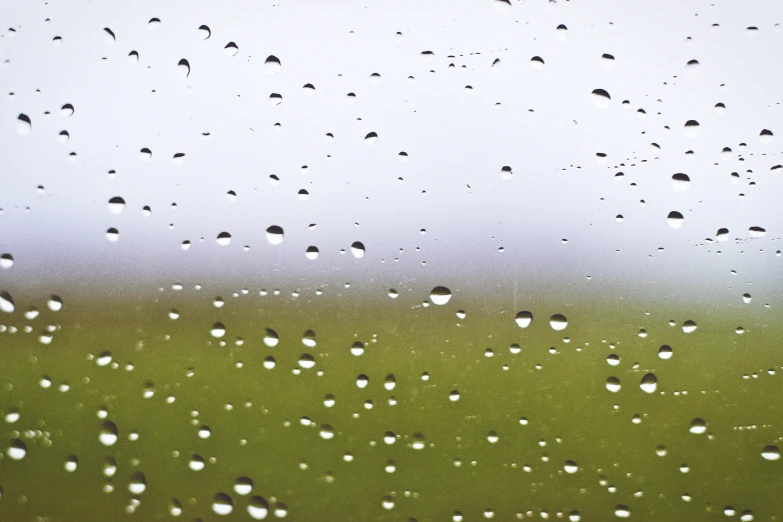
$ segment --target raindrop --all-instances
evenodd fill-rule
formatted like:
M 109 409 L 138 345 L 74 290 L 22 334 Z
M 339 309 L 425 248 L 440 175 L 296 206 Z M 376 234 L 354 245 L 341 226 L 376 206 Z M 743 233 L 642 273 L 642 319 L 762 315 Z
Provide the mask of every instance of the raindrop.
M 322 439 L 327 440 L 331 440 L 334 436 L 334 430 L 331 425 L 327 424 L 323 424 L 320 428 L 319 435 Z
M 282 227 L 276 226 L 271 226 L 266 229 L 266 237 L 269 243 L 273 245 L 278 245 L 282 243 L 284 238 L 284 231 Z
M 729 230 L 725 228 L 720 228 L 716 233 L 716 239 L 719 241 L 726 241 L 728 240 Z
M 106 43 L 111 44 L 112 44 L 116 41 L 116 37 L 114 32 L 110 29 L 110 28 L 106 27 L 103 30 Z
M 695 434 L 703 434 L 706 432 L 706 428 L 707 424 L 703 419 L 699 418 L 695 418 L 690 422 L 689 432 Z
M 26 114 L 20 113 L 17 118 L 17 129 L 20 134 L 25 135 L 29 134 L 31 131 L 31 120 Z
M 63 305 L 62 299 L 56 295 L 51 295 L 47 303 L 48 308 L 53 311 L 58 311 L 62 309 Z
M 516 314 L 515 320 L 517 324 L 520 328 L 527 328 L 531 324 L 533 317 L 532 313 L 528 311 L 521 311 Z
M 12 296 L 8 292 L 4 290 L 0 290 L 0 310 L 7 313 L 11 313 L 15 311 L 15 307 Z
M 361 242 L 354 242 L 351 246 L 351 252 L 355 258 L 362 258 L 365 254 L 365 248 L 363 243 Z
M 66 459 L 64 465 L 64 469 L 68 472 L 73 472 L 77 469 L 78 465 L 78 459 L 75 455 L 71 454 Z
M 275 55 L 271 55 L 266 58 L 264 65 L 264 75 L 271 75 L 279 73 L 281 69 L 281 62 Z
M 652 373 L 647 373 L 642 378 L 640 383 L 640 387 L 645 393 L 651 394 L 655 392 L 657 388 L 657 380 L 656 376 Z
M 240 477 L 236 479 L 234 487 L 234 491 L 241 496 L 245 496 L 250 494 L 253 488 L 254 484 L 252 480 L 248 477 Z
M 27 448 L 25 444 L 22 440 L 18 439 L 12 439 L 7 447 L 6 454 L 10 459 L 18 461 L 24 458 L 27 452 Z
M 269 328 L 265 328 L 265 334 L 263 340 L 264 344 L 269 347 L 275 347 L 279 342 L 279 338 L 277 333 L 273 330 Z
M 117 442 L 118 438 L 118 433 L 116 425 L 111 421 L 105 420 L 102 424 L 99 433 L 98 437 L 100 442 L 105 446 L 113 446 Z
M 356 384 L 358 388 L 362 389 L 366 388 L 369 383 L 369 379 L 366 375 L 362 374 L 361 374 L 357 377 L 356 382 Z
M 627 506 L 619 504 L 615 507 L 615 509 L 614 513 L 617 518 L 630 518 L 631 514 L 630 510 Z
M 247 510 L 250 517 L 256 520 L 262 520 L 266 518 L 268 514 L 269 508 L 268 502 L 262 497 L 258 496 L 249 497 Z
M 535 56 L 531 58 L 530 63 L 532 68 L 535 69 L 541 69 L 544 67 L 545 63 L 543 59 L 539 56 Z
M 564 462 L 564 469 L 566 473 L 571 474 L 575 474 L 578 470 L 578 464 L 572 460 L 568 460 Z
M 121 197 L 117 196 L 110 199 L 108 203 L 109 210 L 111 213 L 116 215 L 121 213 L 125 207 L 125 200 Z
M 204 459 L 201 455 L 196 454 L 192 454 L 188 463 L 188 467 L 192 470 L 196 471 L 200 471 L 204 469 L 206 463 Z
M 147 148 L 143 148 L 141 149 L 140 150 L 140 157 L 142 161 L 150 161 L 151 159 L 152 153 L 151 149 Z
M 59 133 L 60 141 L 63 142 L 67 142 L 70 136 L 69 132 L 66 130 L 64 130 Z
M 374 132 L 370 132 L 365 136 L 364 140 L 366 145 L 371 145 L 375 144 L 378 140 L 378 134 Z
M 422 62 L 426 63 L 430 62 L 434 59 L 435 55 L 432 51 L 424 51 L 420 53 L 420 58 Z
M 667 221 L 670 227 L 674 229 L 678 229 L 681 228 L 684 221 L 683 215 L 679 212 L 675 211 L 671 211 L 667 217 Z
M 145 475 L 140 472 L 134 472 L 131 476 L 130 483 L 129 481 L 128 489 L 132 494 L 137 495 L 141 494 L 145 491 L 147 486 L 146 479 Z
M 217 236 L 216 240 L 219 246 L 226 246 L 230 244 L 231 240 L 231 234 L 227 232 L 222 232 L 217 235 Z
M 592 98 L 593 104 L 600 108 L 605 108 L 609 107 L 611 100 L 610 94 L 606 90 L 602 89 L 596 89 L 592 91 Z
M 604 69 L 608 69 L 614 66 L 615 62 L 615 58 L 614 56 L 610 54 L 604 53 L 601 57 L 601 67 Z
M 214 496 L 212 505 L 212 509 L 214 513 L 221 516 L 225 516 L 231 514 L 233 510 L 233 501 L 230 496 L 224 493 L 219 493 Z
M 148 29 L 151 30 L 155 30 L 159 28 L 162 21 L 158 18 L 154 17 L 148 21 Z
M 513 176 L 512 168 L 509 166 L 503 166 L 501 169 L 501 178 L 504 180 L 510 180 Z
M 772 461 L 778 461 L 781 457 L 780 450 L 778 446 L 773 445 L 769 445 L 762 450 L 761 455 L 765 460 Z
M 232 57 L 237 55 L 238 51 L 239 50 L 237 45 L 233 42 L 229 42 L 224 48 L 225 55 L 232 56 Z
M 684 333 L 690 333 L 694 332 L 697 328 L 697 324 L 693 321 L 691 320 L 687 320 L 682 324 L 682 329 Z
M 312 330 L 307 330 L 303 335 L 301 342 L 307 347 L 311 348 L 316 346 L 315 332 Z
M 431 290 L 430 295 L 430 299 L 433 304 L 438 305 L 444 305 L 448 303 L 451 298 L 451 292 L 448 288 L 441 286 L 437 286 Z
M 550 320 L 550 324 L 553 330 L 560 331 L 565 329 L 568 325 L 566 317 L 560 314 L 556 314 L 551 316 Z
M 282 95 L 278 93 L 271 93 L 269 97 L 269 102 L 271 106 L 278 106 L 282 103 L 283 99 Z
M 756 238 L 762 237 L 766 234 L 766 230 L 764 228 L 756 226 L 753 226 L 748 229 L 750 236 Z
M 616 393 L 620 391 L 621 385 L 620 380 L 616 377 L 611 376 L 606 379 L 606 389 L 612 393 Z
M 61 108 L 61 114 L 64 116 L 68 117 L 74 114 L 75 110 L 73 105 L 69 103 L 65 103 Z
M 211 31 L 209 27 L 206 25 L 201 25 L 198 29 L 198 33 L 200 38 L 204 40 L 208 39 L 211 35 Z
M 133 50 L 128 55 L 128 59 L 130 63 L 137 63 L 139 60 L 139 54 L 137 51 Z
M 306 353 L 302 354 L 301 353 L 298 363 L 301 368 L 306 369 L 310 369 L 314 367 L 316 363 L 314 357 L 309 354 Z
M 700 128 L 700 126 L 698 122 L 694 120 L 688 120 L 685 124 L 684 129 L 684 133 L 687 138 L 694 138 L 698 136 Z
M 746 304 L 750 304 L 752 300 L 752 298 L 751 294 L 747 293 L 744 293 L 742 297 L 744 303 Z
M 363 355 L 365 350 L 363 342 L 357 341 L 355 342 L 354 342 L 350 349 L 351 354 L 355 356 L 359 356 Z
M 188 60 L 183 58 L 183 59 L 179 60 L 178 65 L 178 74 L 181 79 L 185 79 L 189 76 L 191 69 Z
M 763 129 L 760 134 L 760 140 L 761 144 L 767 144 L 771 143 L 774 139 L 774 135 L 773 135 L 772 131 L 771 131 L 767 129 Z
M 669 360 L 672 356 L 672 349 L 670 346 L 666 345 L 662 345 L 659 349 L 658 354 L 659 358 L 665 360 Z
M 106 237 L 108 241 L 113 242 L 117 242 L 119 238 L 119 230 L 113 227 L 106 230 Z
M 319 250 L 317 247 L 313 246 L 309 246 L 306 250 L 305 255 L 309 260 L 313 260 L 317 259 L 319 254 Z
M 216 322 L 212 327 L 210 333 L 213 337 L 217 338 L 221 338 L 225 335 L 226 331 L 225 326 L 220 322 Z

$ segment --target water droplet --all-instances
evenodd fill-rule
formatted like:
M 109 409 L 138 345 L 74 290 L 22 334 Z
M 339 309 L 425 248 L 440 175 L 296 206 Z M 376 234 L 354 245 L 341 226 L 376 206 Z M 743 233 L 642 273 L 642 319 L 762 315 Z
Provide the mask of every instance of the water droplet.
M 762 450 L 761 455 L 765 460 L 772 461 L 778 461 L 781 457 L 780 450 L 778 446 L 773 445 L 769 445 Z
M 314 367 L 316 363 L 314 357 L 310 354 L 304 353 L 300 355 L 298 363 L 301 368 L 306 369 L 310 369 Z
M 66 472 L 74 472 L 77 468 L 79 463 L 78 459 L 75 455 L 71 454 L 66 459 L 64 464 L 64 468 Z
M 604 69 L 608 69 L 612 68 L 615 64 L 615 58 L 614 56 L 610 54 L 604 53 L 601 57 L 601 67 Z
M 118 439 L 118 435 L 117 426 L 111 421 L 105 420 L 101 425 L 99 433 L 99 441 L 105 446 L 112 446 L 116 443 Z
M 355 258 L 362 258 L 365 254 L 365 248 L 363 243 L 361 242 L 354 242 L 351 246 L 351 252 Z
M 284 238 L 284 231 L 282 227 L 276 226 L 271 226 L 266 229 L 266 237 L 269 243 L 273 245 L 278 245 L 282 243 Z
M 613 393 L 619 392 L 621 388 L 621 384 L 619 378 L 611 376 L 606 379 L 605 385 L 607 390 Z
M 774 139 L 774 135 L 771 131 L 767 129 L 763 129 L 760 134 L 760 140 L 761 144 L 766 144 L 764 145 L 771 143 Z
M 303 335 L 301 342 L 307 347 L 311 348 L 316 346 L 315 332 L 312 330 L 307 330 Z
M 0 293 L 0 311 L 8 313 L 14 312 L 15 308 L 14 302 L 12 296 L 6 291 L 2 290 Z
M 323 424 L 320 428 L 319 435 L 322 439 L 327 440 L 331 440 L 334 436 L 334 430 L 331 425 L 327 424 Z
M 13 256 L 9 253 L 5 253 L 0 256 L 0 268 L 5 269 L 9 269 L 13 266 L 14 262 Z
M 319 253 L 319 249 L 317 247 L 313 246 L 309 246 L 306 250 L 305 254 L 306 258 L 310 260 L 314 260 L 318 258 Z
M 645 393 L 651 394 L 655 392 L 657 388 L 657 380 L 656 376 L 652 373 L 647 373 L 642 378 L 640 383 L 640 387 Z
M 237 45 L 233 42 L 229 42 L 224 48 L 225 55 L 232 56 L 232 57 L 237 55 L 238 51 L 239 50 Z
M 115 43 L 116 39 L 115 33 L 110 29 L 110 28 L 106 27 L 103 29 L 104 35 L 104 39 L 107 44 L 111 44 Z
M 112 362 L 112 355 L 110 351 L 103 351 L 96 359 L 96 364 L 100 367 L 104 367 Z
M 253 488 L 254 484 L 252 480 L 248 477 L 240 477 L 236 479 L 234 486 L 234 491 L 241 496 L 245 496 L 250 494 Z
M 263 497 L 257 496 L 249 497 L 247 511 L 251 518 L 258 520 L 262 520 L 266 518 L 269 510 L 269 506 L 267 502 Z
M 762 237 L 766 234 L 766 230 L 764 228 L 756 226 L 753 226 L 748 229 L 750 236 L 756 238 Z
M 224 493 L 219 493 L 214 496 L 212 505 L 212 509 L 215 514 L 222 516 L 226 516 L 232 513 L 233 509 L 233 502 L 232 498 L 228 495 Z
M 53 311 L 58 311 L 62 309 L 63 305 L 63 301 L 59 296 L 55 295 L 51 295 L 47 303 L 48 308 Z
M 199 438 L 203 440 L 210 438 L 212 432 L 210 427 L 206 425 L 201 425 L 199 428 L 197 433 Z
M 181 79 L 185 79 L 189 76 L 191 69 L 188 60 L 183 58 L 184 59 L 179 60 L 177 70 L 178 70 L 178 74 Z
M 594 105 L 600 108 L 606 108 L 610 106 L 611 100 L 610 94 L 606 90 L 602 89 L 596 89 L 592 91 L 592 100 Z
M 564 468 L 565 472 L 569 474 L 573 474 L 577 473 L 578 469 L 578 464 L 572 460 L 568 460 L 564 462 Z
M 564 330 L 568 325 L 566 317 L 560 314 L 556 314 L 551 316 L 550 321 L 550 325 L 553 330 L 558 331 Z
M 192 470 L 196 471 L 200 471 L 204 469 L 206 463 L 204 459 L 201 455 L 196 454 L 192 454 L 188 463 L 188 467 Z
M 693 321 L 691 320 L 687 320 L 682 324 L 682 329 L 684 333 L 690 333 L 694 332 L 697 328 L 697 324 Z
M 74 114 L 75 110 L 73 105 L 69 103 L 65 103 L 61 108 L 61 114 L 66 117 L 70 116 Z
M 356 384 L 358 388 L 362 389 L 366 388 L 369 383 L 369 379 L 366 375 L 362 374 L 361 374 L 357 377 L 356 382 Z
M 7 447 L 6 454 L 10 459 L 18 461 L 24 458 L 27 452 L 27 448 L 25 444 L 22 440 L 18 439 L 12 439 Z
M 211 36 L 211 32 L 210 28 L 206 25 L 202 25 L 198 28 L 198 32 L 199 36 L 202 40 L 206 40 L 207 39 Z
M 689 432 L 695 434 L 705 434 L 707 425 L 703 419 L 699 418 L 695 418 L 690 422 Z
M 108 241 L 113 242 L 117 242 L 119 238 L 119 230 L 113 227 L 106 230 L 106 237 Z
M 659 358 L 666 360 L 670 359 L 672 356 L 672 349 L 670 346 L 666 345 L 662 345 L 659 349 L 658 354 Z
M 269 347 L 275 347 L 279 342 L 279 338 L 277 333 L 273 330 L 269 328 L 265 328 L 265 334 L 263 340 L 264 344 Z
M 31 132 L 31 120 L 26 114 L 20 113 L 17 118 L 17 130 L 19 134 L 26 135 Z
M 533 69 L 541 69 L 543 68 L 545 64 L 544 60 L 540 57 L 539 56 L 535 56 L 530 59 L 530 64 Z
M 684 218 L 680 212 L 675 211 L 671 211 L 667 217 L 667 221 L 670 227 L 674 229 L 678 229 L 681 228 L 684 221 Z
M 431 290 L 430 295 L 430 299 L 433 304 L 438 305 L 444 305 L 448 303 L 452 296 L 451 292 L 448 288 L 441 286 L 437 286 Z
M 117 215 L 121 213 L 124 209 L 126 205 L 125 200 L 121 197 L 118 196 L 111 198 L 108 202 L 109 211 L 113 214 Z
M 271 75 L 279 73 L 281 69 L 281 62 L 275 55 L 271 55 L 266 58 L 264 65 L 264 75 Z
M 512 168 L 509 166 L 504 166 L 501 168 L 501 172 L 500 174 L 502 179 L 505 180 L 510 180 L 513 176 Z
M 630 510 L 627 506 L 619 504 L 615 507 L 615 509 L 614 513 L 617 518 L 630 518 L 631 514 Z
M 282 103 L 283 99 L 282 95 L 278 93 L 271 93 L 269 97 L 269 102 L 271 106 L 278 106 Z
M 161 20 L 159 18 L 153 17 L 148 22 L 148 30 L 155 30 L 159 28 L 161 24 Z
M 210 333 L 213 337 L 217 338 L 221 338 L 226 334 L 226 329 L 224 325 L 220 322 L 216 322 L 212 327 Z
M 219 246 L 225 246 L 229 245 L 231 241 L 231 237 L 232 237 L 230 233 L 224 231 L 218 234 L 216 240 Z
M 698 136 L 700 128 L 700 124 L 695 120 L 688 120 L 684 126 L 684 133 L 687 138 L 694 138 Z
M 140 159 L 143 161 L 150 161 L 152 156 L 152 152 L 151 149 L 147 148 L 143 148 L 141 149 L 140 150 Z
M 685 174 L 681 173 L 677 173 L 672 176 L 672 184 L 676 192 L 683 193 L 689 188 L 690 180 L 689 176 Z
M 515 320 L 517 324 L 520 328 L 527 328 L 531 324 L 533 317 L 532 313 L 528 311 L 521 311 L 516 314 Z
M 377 133 L 373 132 L 369 132 L 365 137 L 364 140 L 365 144 L 369 145 L 373 145 L 374 144 L 378 141 L 378 137 Z

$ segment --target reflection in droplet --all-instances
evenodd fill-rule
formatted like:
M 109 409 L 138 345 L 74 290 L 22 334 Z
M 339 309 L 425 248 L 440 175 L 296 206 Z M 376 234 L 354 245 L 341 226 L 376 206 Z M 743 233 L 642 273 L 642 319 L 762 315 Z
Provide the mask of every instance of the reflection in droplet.
M 106 233 L 106 237 L 108 241 L 113 242 L 117 242 L 119 239 L 119 232 L 117 228 L 112 227 L 112 228 L 107 229 Z
M 282 227 L 276 226 L 271 226 L 266 229 L 266 237 L 268 242 L 273 245 L 278 245 L 282 243 L 284 238 L 284 231 Z
M 767 129 L 763 129 L 760 134 L 760 140 L 761 144 L 766 144 L 764 145 L 771 143 L 774 139 L 774 135 L 771 131 Z
M 66 117 L 70 116 L 74 114 L 75 110 L 73 105 L 69 103 L 65 103 L 61 108 L 61 114 Z
M 430 295 L 430 299 L 433 304 L 438 305 L 444 305 L 448 303 L 452 296 L 451 292 L 448 288 L 441 286 L 437 286 L 431 290 Z
M 516 314 L 515 320 L 517 324 L 520 328 L 527 328 L 531 324 L 533 317 L 532 313 L 528 311 L 521 311 Z
M 378 134 L 374 132 L 370 132 L 365 136 L 364 140 L 366 145 L 371 145 L 375 144 L 378 140 Z
M 12 296 L 8 292 L 4 290 L 0 290 L 0 311 L 8 313 L 14 312 L 15 308 L 14 302 Z
M 226 246 L 230 244 L 231 240 L 231 234 L 227 232 L 222 232 L 217 235 L 216 242 L 221 246 Z
M 47 303 L 48 308 L 53 311 L 58 311 L 62 309 L 63 305 L 63 301 L 59 296 L 55 295 L 51 295 Z
M 224 493 L 219 493 L 214 496 L 212 505 L 212 509 L 215 514 L 222 516 L 226 516 L 232 513 L 233 509 L 233 502 L 232 498 L 228 495 Z
M 751 237 L 757 238 L 762 237 L 766 234 L 766 230 L 764 228 L 756 226 L 753 226 L 748 229 L 748 231 Z
M 251 518 L 255 520 L 262 520 L 266 518 L 268 514 L 269 508 L 268 502 L 262 497 L 258 496 L 253 496 L 248 499 L 248 504 L 247 511 Z
M 354 242 L 351 246 L 351 252 L 355 258 L 362 258 L 365 254 L 365 248 L 363 243 L 361 242 Z
M 702 434 L 706 432 L 706 428 L 707 424 L 703 419 L 699 418 L 695 418 L 690 422 L 689 432 L 695 434 Z
M 282 95 L 278 93 L 271 93 L 269 97 L 269 102 L 271 106 L 278 106 L 282 103 L 283 99 Z
M 179 77 L 182 79 L 186 79 L 189 75 L 191 70 L 188 60 L 183 58 L 178 62 L 178 66 L 177 68 Z
M 553 330 L 560 331 L 565 329 L 568 325 L 567 318 L 563 315 L 559 314 L 551 315 L 550 321 L 550 325 Z
M 672 356 L 672 349 L 670 346 L 666 345 L 662 345 L 659 349 L 658 354 L 659 358 L 666 360 L 670 359 Z
M 239 49 L 238 48 L 237 44 L 233 42 L 229 42 L 224 48 L 225 55 L 232 56 L 232 57 L 237 55 Z
M 98 438 L 101 443 L 105 446 L 112 446 L 116 443 L 118 439 L 118 435 L 117 426 L 111 421 L 105 420 L 101 425 Z
M 640 383 L 640 387 L 645 393 L 651 394 L 655 392 L 657 388 L 657 380 L 656 376 L 652 373 L 647 373 L 642 378 Z
M 266 58 L 264 65 L 264 75 L 271 75 L 279 73 L 281 69 L 281 62 L 275 55 L 271 55 Z
M 6 450 L 6 456 L 11 459 L 18 461 L 22 459 L 26 456 L 27 452 L 27 447 L 23 441 L 17 438 L 10 441 Z
M 577 472 L 578 470 L 578 464 L 572 460 L 568 460 L 564 462 L 564 470 L 569 474 L 573 474 Z
M 672 184 L 675 190 L 680 193 L 684 193 L 689 187 L 690 183 L 690 179 L 688 175 L 681 173 L 677 173 L 672 176 Z
M 690 333 L 694 332 L 697 328 L 697 324 L 694 321 L 690 320 L 685 320 L 682 326 L 682 329 L 684 333 Z
M 685 124 L 684 129 L 684 133 L 687 138 L 694 138 L 698 136 L 700 128 L 700 124 L 695 120 L 688 120 Z
M 310 260 L 314 260 L 318 258 L 319 253 L 319 249 L 317 247 L 313 246 L 309 246 L 306 250 L 305 254 L 306 258 Z
M 226 329 L 222 322 L 215 322 L 211 329 L 210 333 L 213 337 L 217 338 L 221 338 L 226 334 Z
M 109 211 L 114 215 L 120 214 L 124 210 L 125 206 L 125 200 L 121 197 L 117 196 L 111 198 L 108 202 Z
M 772 461 L 778 461 L 781 457 L 780 450 L 778 446 L 773 445 L 769 445 L 762 450 L 761 455 L 765 460 Z
M 273 330 L 269 328 L 265 328 L 265 334 L 263 340 L 264 344 L 269 347 L 275 347 L 279 342 L 279 337 L 277 333 Z
M 540 57 L 539 56 L 535 56 L 530 59 L 530 64 L 533 69 L 541 69 L 543 68 L 545 64 L 544 60 Z
M 619 378 L 611 376 L 606 379 L 605 385 L 607 390 L 613 393 L 619 392 L 621 388 L 621 384 Z
M 670 227 L 674 229 L 678 229 L 681 228 L 684 221 L 683 215 L 679 212 L 675 211 L 671 211 L 667 217 L 667 221 Z

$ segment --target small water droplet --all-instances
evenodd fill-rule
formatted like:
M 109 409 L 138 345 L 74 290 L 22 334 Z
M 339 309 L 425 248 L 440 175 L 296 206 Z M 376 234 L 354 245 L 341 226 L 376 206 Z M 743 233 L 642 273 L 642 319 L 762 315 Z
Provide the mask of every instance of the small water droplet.
M 198 32 L 199 36 L 202 40 L 206 40 L 207 39 L 211 36 L 211 32 L 210 28 L 206 25 L 202 25 L 198 28 Z
M 22 459 L 26 456 L 27 452 L 27 447 L 23 441 L 17 438 L 10 441 L 6 450 L 6 454 L 9 458 L 13 460 L 18 461 Z
M 781 457 L 780 450 L 778 446 L 773 445 L 769 445 L 762 450 L 761 455 L 765 460 L 772 461 L 778 461 Z
M 273 75 L 279 73 L 281 69 L 281 62 L 275 55 L 271 55 L 266 58 L 264 65 L 264 75 Z
M 697 324 L 693 321 L 691 320 L 687 320 L 682 324 L 682 329 L 684 333 L 690 333 L 694 332 L 697 328 Z
M 226 329 L 224 325 L 220 322 L 216 322 L 212 327 L 210 333 L 213 337 L 217 338 L 221 338 L 226 334 Z
M 568 325 L 567 318 L 563 315 L 559 314 L 551 315 L 550 321 L 550 325 L 554 331 L 559 331 L 564 330 Z
M 231 56 L 236 56 L 239 50 L 237 44 L 233 42 L 229 42 L 224 48 L 224 51 L 226 55 Z
M 101 425 L 98 438 L 101 443 L 105 446 L 112 446 L 116 443 L 118 439 L 118 435 L 117 426 L 111 421 L 105 420 Z
M 14 312 L 15 308 L 14 302 L 12 296 L 8 292 L 4 290 L 0 290 L 0 311 L 7 312 L 5 313 L 10 313 Z
M 17 129 L 19 134 L 26 135 L 31 132 L 31 120 L 26 114 L 20 113 L 17 118 Z
M 111 198 L 108 202 L 109 211 L 113 214 L 117 215 L 121 213 L 124 209 L 126 205 L 125 200 L 121 197 L 118 196 Z
M 189 75 L 191 70 L 190 64 L 189 64 L 188 60 L 183 58 L 183 59 L 179 60 L 177 68 L 179 77 L 182 79 L 186 79 Z

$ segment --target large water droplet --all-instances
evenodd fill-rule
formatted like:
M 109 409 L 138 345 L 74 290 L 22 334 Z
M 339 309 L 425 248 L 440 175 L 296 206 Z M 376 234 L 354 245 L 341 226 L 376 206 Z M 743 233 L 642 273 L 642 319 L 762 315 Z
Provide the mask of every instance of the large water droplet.
M 621 384 L 619 378 L 611 376 L 606 379 L 605 385 L 607 390 L 613 393 L 619 392 L 621 388 Z
M 706 432 L 707 423 L 703 419 L 699 418 L 694 418 L 691 422 L 689 428 L 689 432 L 695 434 L 702 434 Z
M 233 501 L 231 497 L 227 494 L 223 493 L 219 493 L 214 496 L 212 505 L 212 509 L 215 514 L 222 516 L 226 516 L 232 513 L 233 509 Z
M 198 30 L 199 37 L 204 40 L 208 39 L 211 35 L 211 31 L 209 27 L 206 25 L 201 25 Z
M 559 331 L 564 330 L 568 325 L 567 318 L 563 315 L 559 314 L 551 315 L 550 321 L 550 325 L 554 330 Z
M 216 242 L 221 246 L 225 246 L 229 245 L 231 241 L 231 237 L 232 237 L 230 233 L 223 231 L 225 232 L 222 232 L 217 235 Z
M 774 139 L 774 135 L 771 131 L 767 129 L 763 129 L 760 134 L 760 140 L 761 144 L 766 144 L 764 145 L 771 143 Z
M 48 308 L 53 311 L 58 311 L 62 309 L 63 305 L 63 301 L 59 296 L 55 295 L 51 295 L 47 303 Z
M 213 337 L 217 338 L 221 338 L 226 334 L 226 329 L 222 322 L 215 322 L 211 329 L 210 333 Z
M 657 388 L 657 380 L 656 376 L 652 373 L 647 373 L 642 378 L 640 383 L 640 387 L 645 393 L 651 394 L 655 392 Z
M 690 180 L 689 176 L 683 173 L 677 173 L 672 176 L 672 184 L 676 192 L 683 193 L 689 188 Z
M 591 97 L 594 105 L 600 108 L 606 108 L 610 106 L 611 100 L 611 96 L 606 90 L 602 89 L 596 89 L 592 91 L 592 95 Z
M 266 229 L 266 237 L 269 243 L 273 245 L 278 245 L 282 243 L 284 238 L 284 231 L 282 227 L 276 226 L 271 226 Z
M 684 220 L 683 215 L 679 212 L 675 211 L 671 211 L 667 217 L 667 221 L 670 227 L 674 229 L 678 229 L 682 227 Z
M 700 124 L 695 120 L 688 120 L 684 126 L 684 133 L 687 138 L 694 138 L 698 136 L 700 129 Z
M 441 286 L 437 286 L 431 290 L 430 295 L 430 299 L 433 304 L 438 305 L 444 305 L 448 303 L 452 296 L 451 292 L 448 288 Z
M 697 328 L 697 324 L 694 321 L 690 320 L 685 320 L 682 326 L 682 329 L 684 333 L 690 333 L 694 332 Z
M 564 462 L 564 470 L 569 474 L 573 474 L 577 472 L 578 470 L 578 464 L 572 460 L 568 460 Z
M 254 484 L 252 480 L 248 477 L 240 477 L 236 479 L 234 487 L 234 491 L 241 496 L 245 496 L 250 494 L 253 488 Z
M 101 425 L 98 438 L 101 443 L 105 446 L 112 446 L 116 443 L 118 439 L 118 435 L 117 426 L 111 421 L 105 420 Z
M 269 328 L 265 328 L 265 334 L 263 340 L 265 345 L 269 347 L 275 347 L 279 342 L 279 337 L 277 333 L 273 330 Z
M 531 324 L 533 317 L 532 313 L 528 311 L 521 311 L 516 314 L 515 320 L 517 324 L 520 328 L 527 328 Z
M 111 213 L 116 215 L 121 213 L 124 209 L 126 205 L 125 200 L 121 197 L 117 196 L 112 198 L 108 201 L 108 206 Z
M 364 140 L 365 144 L 370 145 L 374 145 L 378 140 L 378 134 L 374 132 L 370 132 L 365 136 Z
M 10 459 L 18 461 L 22 459 L 26 456 L 27 450 L 25 443 L 21 440 L 17 438 L 10 441 L 6 450 L 6 454 Z
M 14 302 L 12 296 L 6 290 L 0 290 L 0 311 L 8 313 L 14 312 L 15 308 Z
M 262 497 L 258 496 L 249 497 L 247 511 L 251 518 L 258 520 L 262 520 L 266 518 L 268 514 L 269 508 L 268 502 Z
M 364 257 L 365 253 L 365 248 L 363 242 L 354 242 L 351 246 L 351 252 L 356 259 Z
M 751 237 L 757 238 L 762 237 L 766 234 L 766 230 L 764 228 L 756 226 L 753 226 L 748 229 L 748 231 Z
M 178 66 L 177 68 L 179 77 L 182 79 L 186 79 L 189 75 L 191 70 L 188 60 L 183 58 L 178 62 Z
M 224 51 L 226 55 L 231 56 L 236 56 L 239 50 L 237 44 L 233 42 L 229 42 L 224 48 Z
M 264 65 L 264 75 L 271 75 L 279 73 L 281 69 L 281 62 L 275 55 L 271 55 L 266 58 Z
M 773 445 L 769 445 L 762 450 L 761 455 L 765 460 L 772 461 L 778 461 L 781 457 L 780 450 L 778 446 Z

